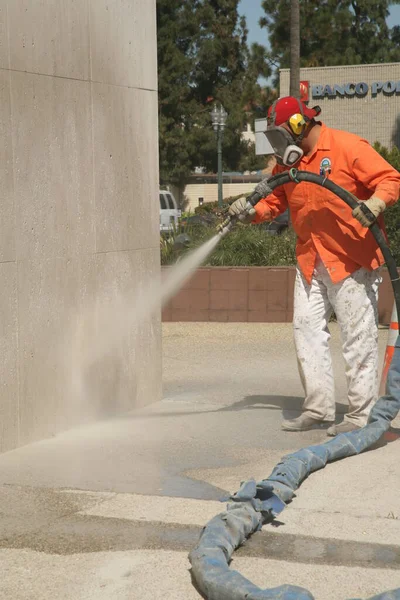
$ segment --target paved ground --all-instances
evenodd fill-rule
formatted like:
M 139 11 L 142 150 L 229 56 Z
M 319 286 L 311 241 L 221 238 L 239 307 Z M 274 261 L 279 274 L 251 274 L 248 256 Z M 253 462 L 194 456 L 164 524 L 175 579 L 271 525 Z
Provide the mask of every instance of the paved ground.
M 280 420 L 298 414 L 301 404 L 301 390 L 296 369 L 290 324 L 165 324 L 164 329 L 164 400 L 143 410 L 76 430 L 0 456 L 0 598 L 19 600 L 37 599 L 100 600 L 193 600 L 201 598 L 191 583 L 187 554 L 195 544 L 202 526 L 225 507 L 218 500 L 228 491 L 236 491 L 243 479 L 267 477 L 283 454 L 326 439 L 323 429 L 296 435 L 280 432 Z M 234 555 L 233 566 L 263 588 L 289 583 L 309 588 L 318 600 L 364 598 L 400 585 L 400 558 L 399 441 L 393 441 L 361 456 L 334 463 L 306 480 L 292 504 L 281 514 L 279 527 L 266 527 Z M 332 346 L 335 360 L 339 420 L 345 409 L 345 386 L 337 332 L 334 325 Z M 388 333 L 382 329 L 380 342 L 382 358 Z M 395 422 L 393 440 L 400 431 Z

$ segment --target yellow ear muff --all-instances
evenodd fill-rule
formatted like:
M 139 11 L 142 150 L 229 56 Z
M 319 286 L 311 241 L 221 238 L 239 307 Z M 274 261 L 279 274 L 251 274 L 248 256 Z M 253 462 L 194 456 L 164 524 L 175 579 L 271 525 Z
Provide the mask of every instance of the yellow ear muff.
M 291 116 L 289 120 L 289 125 L 291 129 L 295 135 L 300 135 L 304 130 L 307 124 L 303 116 L 299 113 Z

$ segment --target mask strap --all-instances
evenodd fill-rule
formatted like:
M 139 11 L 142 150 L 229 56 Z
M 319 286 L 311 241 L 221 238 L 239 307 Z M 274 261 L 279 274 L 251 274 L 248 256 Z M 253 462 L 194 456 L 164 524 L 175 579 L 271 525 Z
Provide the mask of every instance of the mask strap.
M 276 110 L 275 110 L 278 100 L 276 100 L 271 107 L 271 110 L 270 115 L 267 120 L 269 126 L 270 125 L 275 126 L 276 118 Z

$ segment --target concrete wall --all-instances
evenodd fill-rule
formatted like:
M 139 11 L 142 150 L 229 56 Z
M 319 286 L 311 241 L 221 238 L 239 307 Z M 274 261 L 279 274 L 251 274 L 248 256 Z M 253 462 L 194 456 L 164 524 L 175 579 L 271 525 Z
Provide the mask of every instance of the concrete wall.
M 173 297 L 163 312 L 163 321 L 236 322 L 290 322 L 293 317 L 293 290 L 295 275 L 295 267 L 211 267 L 199 269 L 180 291 Z
M 83 420 L 101 417 L 161 398 L 160 318 L 148 319 L 105 357 L 101 356 L 81 374 L 85 395 L 77 401 L 68 376 L 68 365 L 77 360 L 76 324 L 95 314 L 100 302 L 103 307 L 122 293 L 128 293 L 148 275 L 159 273 L 159 246 L 157 88 L 155 0 L 44 0 L 0 0 L 0 174 L 1 192 L 0 247 L 0 452 L 55 434 Z M 91 339 L 84 342 L 95 344 L 102 323 L 98 319 Z
M 172 299 L 163 311 L 163 321 L 186 322 L 190 321 L 205 322 L 254 322 L 265 323 L 291 322 L 293 318 L 293 297 L 295 277 L 295 266 L 287 267 L 212 267 L 199 269 L 180 291 Z M 393 306 L 393 292 L 388 271 L 384 269 L 382 283 L 379 290 L 378 314 L 380 323 L 386 325 L 390 323 Z
M 377 141 L 389 148 L 400 144 L 400 92 L 385 94 L 382 90 L 373 95 L 372 84 L 376 82 L 384 83 L 392 80 L 400 90 L 400 63 L 386 63 L 381 64 L 311 68 L 304 68 L 300 70 L 300 80 L 309 81 L 310 91 L 309 106 L 320 105 L 322 110 L 320 118 L 325 124 L 331 127 L 345 130 L 365 138 L 372 144 Z M 321 85 L 341 85 L 349 83 L 357 84 L 364 81 L 369 87 L 367 94 L 363 96 L 313 98 L 312 93 L 312 86 Z M 289 69 L 281 69 L 280 74 L 280 96 L 285 96 L 289 94 L 290 73 Z

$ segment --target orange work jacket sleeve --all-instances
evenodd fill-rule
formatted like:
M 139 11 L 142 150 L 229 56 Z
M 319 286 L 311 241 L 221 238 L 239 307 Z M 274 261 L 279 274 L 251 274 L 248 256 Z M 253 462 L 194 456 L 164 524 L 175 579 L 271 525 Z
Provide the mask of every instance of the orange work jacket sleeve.
M 376 196 L 382 200 L 388 205 L 394 204 L 398 199 L 400 195 L 400 175 L 367 141 L 360 139 L 357 144 L 351 145 L 349 158 L 351 162 L 350 166 L 354 179 L 359 182 L 366 188 L 370 190 L 372 195 Z

